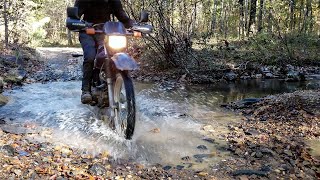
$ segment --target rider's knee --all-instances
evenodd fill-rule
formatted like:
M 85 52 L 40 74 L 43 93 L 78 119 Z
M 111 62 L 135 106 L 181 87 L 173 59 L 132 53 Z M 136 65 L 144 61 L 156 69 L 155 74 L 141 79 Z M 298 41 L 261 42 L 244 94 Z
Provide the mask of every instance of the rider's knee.
M 96 55 L 96 52 L 94 51 L 89 51 L 85 54 L 84 61 L 84 62 L 93 63 Z

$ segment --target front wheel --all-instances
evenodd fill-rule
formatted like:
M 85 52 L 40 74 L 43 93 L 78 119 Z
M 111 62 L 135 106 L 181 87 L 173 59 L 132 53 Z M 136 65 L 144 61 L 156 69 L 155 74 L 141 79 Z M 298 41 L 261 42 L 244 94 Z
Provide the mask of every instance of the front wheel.
M 135 105 L 135 101 L 134 88 L 132 80 L 129 76 L 128 72 L 126 71 L 122 71 L 118 73 L 117 74 L 114 86 L 114 101 L 116 106 L 115 110 L 115 114 L 114 123 L 115 129 L 120 135 L 125 137 L 127 139 L 131 139 L 133 135 L 135 126 L 136 110 Z

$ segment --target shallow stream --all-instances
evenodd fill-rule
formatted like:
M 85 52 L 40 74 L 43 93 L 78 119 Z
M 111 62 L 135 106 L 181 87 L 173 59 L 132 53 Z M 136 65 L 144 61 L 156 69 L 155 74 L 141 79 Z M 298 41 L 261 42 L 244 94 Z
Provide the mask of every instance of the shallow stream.
M 108 151 L 115 159 L 123 159 L 150 165 L 159 163 L 163 165 L 198 168 L 212 166 L 229 156 L 224 139 L 220 134 L 228 132 L 227 124 L 237 121 L 241 118 L 220 108 L 221 104 L 246 98 L 261 97 L 271 94 L 293 91 L 306 88 L 306 83 L 288 83 L 277 80 L 253 80 L 227 84 L 220 84 L 213 86 L 173 87 L 169 85 L 161 85 L 136 83 L 137 120 L 135 134 L 130 142 L 117 135 L 102 121 L 96 118 L 96 112 L 95 107 L 80 104 L 80 82 L 56 82 L 44 84 L 37 83 L 24 86 L 20 88 L 5 93 L 11 99 L 7 105 L 0 108 L 0 118 L 4 117 L 12 123 L 21 124 L 34 124 L 48 128 L 49 139 L 54 143 L 64 143 L 77 148 L 85 150 L 94 154 Z

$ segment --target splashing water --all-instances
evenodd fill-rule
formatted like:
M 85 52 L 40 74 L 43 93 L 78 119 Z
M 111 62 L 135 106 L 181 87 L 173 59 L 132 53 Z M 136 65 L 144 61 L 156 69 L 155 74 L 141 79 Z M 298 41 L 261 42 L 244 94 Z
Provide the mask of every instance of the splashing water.
M 80 100 L 81 88 L 81 82 L 53 82 L 55 83 L 42 84 L 38 83 L 24 86 L 22 88 L 10 91 L 6 95 L 10 96 L 10 102 L 5 106 L 0 108 L 0 117 L 7 117 L 13 119 L 13 122 L 18 123 L 33 122 L 52 129 L 51 141 L 55 143 L 64 143 L 80 149 L 84 149 L 93 154 L 108 151 L 114 158 L 118 158 L 130 160 L 145 164 L 152 164 L 156 163 L 167 164 L 182 164 L 182 157 L 192 157 L 197 154 L 212 154 L 212 152 L 218 152 L 219 156 L 211 157 L 210 161 L 200 163 L 205 166 L 219 161 L 228 156 L 228 153 L 218 150 L 220 146 L 227 145 L 223 138 L 219 138 L 220 134 L 228 132 L 227 124 L 231 122 L 236 122 L 239 118 L 232 114 L 224 112 L 219 108 L 219 104 L 251 96 L 252 98 L 252 92 L 260 92 L 257 96 L 261 97 L 265 89 L 259 90 L 259 89 L 242 92 L 243 88 L 232 87 L 228 86 L 210 88 L 206 87 L 194 87 L 169 90 L 161 89 L 154 85 L 136 83 L 136 87 L 137 119 L 135 133 L 131 141 L 126 140 L 112 131 L 104 121 L 97 119 L 97 108 L 81 104 Z M 206 142 L 202 139 L 206 137 L 214 137 L 215 143 Z M 203 130 L 204 125 L 210 125 L 212 127 L 208 132 Z M 198 148 L 201 145 L 206 148 Z

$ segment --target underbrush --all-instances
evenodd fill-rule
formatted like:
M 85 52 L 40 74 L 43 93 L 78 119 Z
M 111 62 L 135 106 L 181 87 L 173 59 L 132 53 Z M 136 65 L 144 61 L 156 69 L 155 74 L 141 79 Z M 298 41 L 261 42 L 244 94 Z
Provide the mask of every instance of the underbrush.
M 143 52 L 141 62 L 155 69 L 162 71 L 169 71 L 173 69 L 198 70 L 223 69 L 232 65 L 236 66 L 250 62 L 262 65 L 270 66 L 269 65 L 282 67 L 289 64 L 296 66 L 320 66 L 320 38 L 316 35 L 311 35 L 289 34 L 278 36 L 262 33 L 255 36 L 241 40 L 237 39 L 224 39 L 220 40 L 214 39 L 193 39 L 192 48 L 187 51 L 182 47 L 176 51 L 174 55 L 176 63 L 179 67 L 175 67 L 161 54 L 157 53 L 157 51 L 151 48 L 144 48 L 147 50 Z

